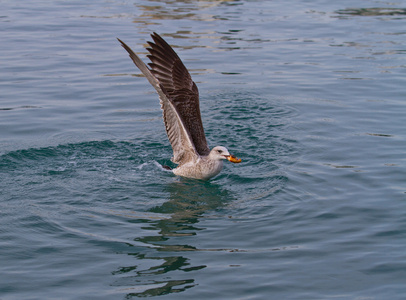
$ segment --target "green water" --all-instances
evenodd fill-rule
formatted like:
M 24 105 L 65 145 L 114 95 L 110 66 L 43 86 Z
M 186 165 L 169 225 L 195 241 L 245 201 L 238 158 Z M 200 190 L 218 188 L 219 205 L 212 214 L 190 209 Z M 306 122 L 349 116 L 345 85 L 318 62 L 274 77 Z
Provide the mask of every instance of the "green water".
M 405 16 L 403 4 L 368 1 L 315 2 L 249 1 L 143 1 L 134 2 L 98 1 L 90 3 L 72 1 L 44 2 L 1 1 L 0 102 L 0 274 L 0 299 L 130 299 L 148 296 L 175 299 L 401 299 L 406 298 L 405 126 L 406 122 L 405 57 Z M 226 164 L 221 174 L 208 182 L 179 178 L 161 169 L 159 164 L 170 164 L 171 148 L 165 134 L 158 97 L 116 41 L 118 36 L 145 59 L 145 43 L 152 31 L 158 32 L 173 46 L 188 68 L 199 88 L 203 122 L 210 146 L 223 145 L 244 161 L 240 164 Z

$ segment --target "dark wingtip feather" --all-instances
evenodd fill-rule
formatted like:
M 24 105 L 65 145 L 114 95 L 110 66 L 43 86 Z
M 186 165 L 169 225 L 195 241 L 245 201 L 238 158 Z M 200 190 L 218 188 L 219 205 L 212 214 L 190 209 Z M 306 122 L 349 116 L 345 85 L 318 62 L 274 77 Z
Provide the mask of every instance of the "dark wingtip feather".
M 117 39 L 121 44 L 121 45 L 130 55 L 131 50 L 123 41 L 118 38 Z

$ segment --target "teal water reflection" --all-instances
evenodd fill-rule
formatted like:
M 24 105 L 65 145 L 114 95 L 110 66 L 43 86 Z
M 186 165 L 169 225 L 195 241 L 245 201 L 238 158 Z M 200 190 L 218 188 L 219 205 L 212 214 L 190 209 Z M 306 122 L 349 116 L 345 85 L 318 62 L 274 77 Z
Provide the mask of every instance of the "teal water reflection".
M 148 297 L 172 299 L 406 299 L 405 215 L 405 71 L 406 27 L 405 7 L 400 3 L 365 1 L 227 1 L 34 1 L 1 1 L 0 102 L 0 295 L 1 300 L 28 299 L 114 299 Z M 204 126 L 210 146 L 223 144 L 244 161 L 238 166 L 226 165 L 222 173 L 208 183 L 181 180 L 162 170 L 159 164 L 170 164 L 171 148 L 166 137 L 157 95 L 124 54 L 115 37 L 123 38 L 145 59 L 145 42 L 154 31 L 162 35 L 176 50 L 189 69 L 199 88 Z
M 122 277 L 113 284 L 118 286 L 122 284 L 133 289 L 143 291 L 127 293 L 127 297 L 141 297 L 162 295 L 181 292 L 198 284 L 193 277 L 193 271 L 204 269 L 207 265 L 193 265 L 188 257 L 188 251 L 207 251 L 188 244 L 176 244 L 180 237 L 195 237 L 198 231 L 205 230 L 199 226 L 199 221 L 207 212 L 223 207 L 233 200 L 233 196 L 222 186 L 214 183 L 195 180 L 182 179 L 166 185 L 165 192 L 169 193 L 169 200 L 158 206 L 151 208 L 149 212 L 168 216 L 167 218 L 136 220 L 131 222 L 143 223 L 142 230 L 151 231 L 154 235 L 138 237 L 134 241 L 143 243 L 146 247 L 152 249 L 148 255 L 143 248 L 140 252 L 129 252 L 128 256 L 134 256 L 136 261 L 145 260 L 154 262 L 152 266 L 146 269 L 140 268 L 139 264 L 132 266 L 123 267 L 112 273 Z M 181 276 L 171 275 L 173 273 L 181 273 L 186 275 Z M 167 279 L 174 277 L 184 277 L 184 279 Z

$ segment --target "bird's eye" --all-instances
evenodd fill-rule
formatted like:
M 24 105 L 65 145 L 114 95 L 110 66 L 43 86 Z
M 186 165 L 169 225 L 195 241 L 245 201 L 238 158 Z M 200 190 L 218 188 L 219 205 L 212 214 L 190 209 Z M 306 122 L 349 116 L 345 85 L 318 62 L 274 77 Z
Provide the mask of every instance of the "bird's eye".
M 220 155 L 223 151 L 221 150 L 217 150 L 217 151 Z

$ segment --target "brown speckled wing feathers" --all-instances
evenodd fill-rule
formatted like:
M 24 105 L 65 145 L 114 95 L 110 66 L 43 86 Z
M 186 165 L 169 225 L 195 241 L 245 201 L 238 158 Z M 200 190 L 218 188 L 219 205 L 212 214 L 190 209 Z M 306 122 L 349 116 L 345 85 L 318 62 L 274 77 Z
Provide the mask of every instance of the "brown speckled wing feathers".
M 202 123 L 199 104 L 199 95 L 197 86 L 193 81 L 188 71 L 178 56 L 174 51 L 158 34 L 154 33 L 152 36 L 154 42 L 147 42 L 151 47 L 146 49 L 151 53 L 147 57 L 152 61 L 149 64 L 152 73 L 158 81 L 163 87 L 167 94 L 170 102 L 174 105 L 184 126 L 189 133 L 196 150 L 199 155 L 208 155 L 209 151 Z M 165 125 L 172 125 L 165 120 L 169 117 L 164 108 L 164 113 Z M 166 126 L 168 136 L 171 142 L 171 137 L 169 137 L 168 126 Z

